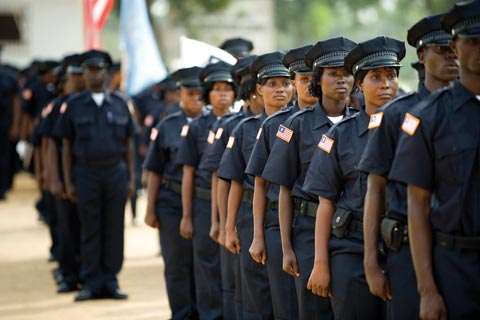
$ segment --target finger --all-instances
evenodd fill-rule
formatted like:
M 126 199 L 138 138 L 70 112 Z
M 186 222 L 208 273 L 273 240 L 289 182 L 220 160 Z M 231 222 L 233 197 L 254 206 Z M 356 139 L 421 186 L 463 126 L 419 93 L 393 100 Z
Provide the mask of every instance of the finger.
M 267 259 L 265 251 L 263 251 L 261 255 L 261 262 L 264 266 L 266 263 Z
M 295 276 L 298 277 L 300 276 L 300 274 L 298 270 L 298 266 L 296 262 L 296 260 L 293 264 L 292 262 L 292 268 Z
M 388 280 L 387 280 L 385 284 L 386 290 L 386 296 L 387 300 L 390 300 L 388 301 L 392 300 L 392 296 Z

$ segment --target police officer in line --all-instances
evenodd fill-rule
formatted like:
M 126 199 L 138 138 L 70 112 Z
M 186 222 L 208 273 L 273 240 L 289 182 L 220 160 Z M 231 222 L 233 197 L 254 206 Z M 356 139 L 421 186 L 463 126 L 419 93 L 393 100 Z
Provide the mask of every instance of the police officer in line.
M 199 77 L 201 67 L 192 67 L 178 70 L 171 75 L 178 85 L 181 110 L 166 117 L 152 130 L 149 151 L 143 165 L 144 169 L 148 171 L 147 194 L 147 206 L 145 222 L 148 226 L 159 229 L 161 250 L 165 265 L 165 278 L 168 298 L 172 314 L 171 318 L 175 320 L 186 319 L 193 319 L 197 317 L 193 266 L 193 257 L 192 240 L 181 237 L 179 233 L 180 221 L 182 217 L 181 194 L 182 166 L 176 163 L 175 159 L 182 135 L 186 134 L 189 123 L 200 114 L 204 105 L 200 98 L 201 88 Z
M 107 76 L 107 69 L 111 62 L 109 54 L 102 51 L 91 50 L 83 54 L 84 77 L 87 90 L 70 98 L 60 107 L 63 144 L 62 157 L 66 191 L 69 198 L 76 203 L 81 223 L 82 277 L 85 283 L 74 301 L 82 301 L 102 297 L 117 299 L 126 299 L 128 295 L 119 289 L 117 275 L 121 269 L 123 261 L 124 227 L 124 213 L 127 196 L 135 190 L 133 134 L 133 120 L 125 100 L 114 93 L 106 92 L 104 87 Z
M 231 54 L 233 56 L 238 59 L 243 58 L 248 56 L 253 49 L 253 44 L 250 40 L 243 38 L 229 38 L 231 39 L 226 39 L 219 47 L 224 50 Z
M 226 248 L 236 254 L 240 254 L 240 262 L 242 283 L 243 305 L 243 315 L 245 319 L 268 319 L 276 317 L 290 316 L 294 314 L 275 314 L 271 299 L 272 291 L 270 287 L 267 268 L 264 264 L 259 264 L 254 261 L 247 250 L 253 238 L 253 197 L 254 177 L 245 174 L 245 169 L 256 141 L 256 135 L 262 123 L 268 115 L 272 115 L 286 105 L 291 99 L 293 90 L 290 83 L 288 70 L 281 62 L 284 55 L 281 51 L 258 56 L 249 67 L 252 78 L 256 79 L 257 85 L 256 91 L 263 99 L 264 111 L 259 115 L 246 118 L 239 123 L 230 137 L 221 161 L 218 174 L 219 178 L 231 181 L 231 187 L 229 192 L 227 220 L 225 225 L 226 233 Z M 283 306 L 288 309 L 288 305 Z
M 263 100 L 260 95 L 256 96 L 256 89 L 255 80 L 250 77 L 250 65 L 256 59 L 256 55 L 239 59 L 230 72 L 237 88 L 237 100 L 243 100 L 243 104 L 242 108 L 238 113 L 231 116 L 220 124 L 215 134 L 215 139 L 207 155 L 203 167 L 206 170 L 212 172 L 212 212 L 210 233 L 210 237 L 221 245 L 220 251 L 222 279 L 223 305 L 235 305 L 235 308 L 224 308 L 224 319 L 242 319 L 242 288 L 239 256 L 228 251 L 225 247 L 225 222 L 227 214 L 227 208 L 228 196 L 230 188 L 230 182 L 222 179 L 218 179 L 218 169 L 229 138 L 233 130 L 242 119 L 261 113 L 263 110 Z
M 398 74 L 401 59 L 405 56 L 405 47 L 403 42 L 382 36 L 355 45 L 345 58 L 345 69 L 354 77 L 356 86 L 365 94 L 365 106 L 357 113 L 340 121 L 322 136 L 307 172 L 303 188 L 307 192 L 319 196 L 319 204 L 317 212 L 315 235 L 315 261 L 308 285 L 312 292 L 323 297 L 330 296 L 335 319 L 382 319 L 384 315 L 384 306 L 381 299 L 370 294 L 366 280 L 363 265 L 363 204 L 366 190 L 367 174 L 358 171 L 356 166 L 362 155 L 368 136 L 369 116 L 375 113 L 381 106 L 395 98 L 398 87 Z
M 266 264 L 267 266 L 270 286 L 275 317 L 296 319 L 300 317 L 298 312 L 297 293 L 295 289 L 294 279 L 284 272 L 282 266 L 283 258 L 280 234 L 278 214 L 278 206 L 276 201 L 271 201 L 265 210 L 260 207 L 254 209 L 254 236 L 250 244 L 249 252 L 252 258 L 258 263 Z M 294 103 L 302 109 L 315 104 L 317 100 L 314 96 L 310 95 L 308 89 L 312 76 L 312 69 L 306 66 L 305 61 L 305 54 L 313 45 L 308 45 L 298 48 L 292 49 L 283 57 L 282 62 L 289 72 L 293 89 L 295 90 L 297 97 Z M 273 145 L 275 141 L 275 137 L 269 142 Z
M 453 36 L 450 46 L 456 55 L 459 63 L 459 78 L 452 86 L 436 92 L 406 113 L 401 127 L 402 131 L 389 178 L 407 184 L 408 204 L 408 235 L 420 299 L 420 319 L 477 319 L 480 315 L 480 275 L 478 267 L 480 263 L 480 209 L 478 199 L 480 188 L 479 144 L 480 102 L 480 66 L 479 62 L 480 42 L 480 1 L 457 4 L 446 14 L 442 24 L 445 30 Z
M 193 243 L 196 297 L 198 311 L 200 319 L 217 319 L 223 316 L 221 275 L 219 249 L 218 245 L 209 235 L 211 224 L 211 172 L 203 167 L 209 147 L 215 138 L 215 133 L 224 118 L 230 116 L 229 109 L 234 100 L 235 88 L 230 73 L 231 65 L 221 62 L 206 65 L 200 74 L 200 80 L 202 84 L 202 100 L 211 106 L 211 110 L 191 122 L 181 134 L 182 138 L 175 160 L 179 165 L 183 165 L 182 190 L 182 218 L 180 224 L 180 234 L 185 238 L 192 239 Z
M 371 293 L 385 300 L 392 300 L 390 306 L 392 319 L 412 319 L 418 317 L 419 298 L 416 288 L 416 280 L 408 244 L 407 227 L 407 193 L 405 185 L 387 180 L 393 160 L 405 113 L 436 90 L 448 86 L 458 75 L 458 68 L 455 55 L 448 45 L 452 37 L 450 33 L 445 32 L 442 27 L 443 14 L 423 18 L 409 29 L 407 37 L 408 43 L 417 49 L 418 58 L 425 71 L 425 80 L 419 84 L 418 91 L 400 97 L 379 109 L 371 118 L 368 142 L 358 168 L 368 173 L 368 186 L 366 195 L 363 225 L 365 237 L 365 251 L 364 264 L 366 277 Z M 380 234 L 389 250 L 384 273 L 379 264 L 378 249 Z M 387 195 L 387 203 L 384 208 L 384 200 Z M 385 211 L 385 219 L 381 218 Z
M 15 158 L 14 151 L 11 146 L 13 142 L 19 140 L 20 114 L 20 103 L 17 95 L 19 88 L 16 80 L 14 77 L 0 62 L 0 200 L 5 200 L 5 194 L 11 186 L 11 164 Z M 0 54 L 2 49 L 0 45 Z
M 281 186 L 279 211 L 285 271 L 294 276 L 299 275 L 295 280 L 298 305 L 302 319 L 307 315 L 317 319 L 332 319 L 333 315 L 329 299 L 316 296 L 306 287 L 314 262 L 314 246 L 316 210 L 318 206 L 318 198 L 302 190 L 303 182 L 316 146 L 322 135 L 335 123 L 339 122 L 342 118 L 350 116 L 351 111 L 346 105 L 346 100 L 353 86 L 353 79 L 346 75 L 343 65 L 346 54 L 354 47 L 356 43 L 348 39 L 340 37 L 319 42 L 305 53 L 305 65 L 313 69 L 313 77 L 309 82 L 310 91 L 319 101 L 311 108 L 306 108 L 290 117 L 283 126 L 292 134 L 286 139 L 278 134 L 263 174 L 264 178 Z
M 64 293 L 77 290 L 82 283 L 80 275 L 81 256 L 80 251 L 80 223 L 75 203 L 66 197 L 63 181 L 63 172 L 61 162 L 62 140 L 57 131 L 61 129 L 57 125 L 60 113 L 60 107 L 68 98 L 68 97 L 85 89 L 85 83 L 83 77 L 83 70 L 80 65 L 82 55 L 76 54 L 64 57 L 62 64 L 62 68 L 65 75 L 62 80 L 63 94 L 48 104 L 43 114 L 44 118 L 40 126 L 40 134 L 46 138 L 47 142 L 47 150 L 45 162 L 48 163 L 47 191 L 55 197 L 56 210 L 58 225 L 57 224 L 58 236 L 58 272 L 56 275 L 58 293 Z

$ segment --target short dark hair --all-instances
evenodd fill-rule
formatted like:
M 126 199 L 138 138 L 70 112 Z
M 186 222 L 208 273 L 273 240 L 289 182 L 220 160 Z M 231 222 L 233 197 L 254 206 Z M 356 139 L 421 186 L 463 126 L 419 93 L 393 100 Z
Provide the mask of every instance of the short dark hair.
M 202 84 L 201 101 L 202 99 L 205 103 L 206 104 L 210 104 L 210 102 L 209 95 L 213 88 L 216 82 L 223 82 L 225 81 L 216 81 L 212 82 L 207 82 Z M 234 84 L 229 82 L 225 82 L 225 83 L 229 84 L 234 92 L 234 96 L 236 96 L 236 87 Z

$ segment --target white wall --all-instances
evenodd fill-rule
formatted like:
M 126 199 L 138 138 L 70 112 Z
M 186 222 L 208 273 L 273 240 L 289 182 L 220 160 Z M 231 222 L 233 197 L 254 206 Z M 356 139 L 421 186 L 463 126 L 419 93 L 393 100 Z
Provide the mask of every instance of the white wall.
M 11 63 L 23 68 L 34 58 L 44 59 L 48 58 L 59 59 L 66 54 L 84 50 L 83 25 L 83 0 L 1 0 L 0 7 L 0 12 L 9 12 L 18 13 L 22 17 L 20 26 L 22 39 L 20 43 L 5 43 L 1 57 L 3 63 Z

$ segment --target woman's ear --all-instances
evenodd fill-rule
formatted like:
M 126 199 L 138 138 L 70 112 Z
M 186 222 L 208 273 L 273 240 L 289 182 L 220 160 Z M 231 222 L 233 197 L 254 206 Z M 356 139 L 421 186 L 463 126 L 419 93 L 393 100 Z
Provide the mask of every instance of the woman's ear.
M 359 91 L 363 92 L 363 82 L 362 82 L 359 80 L 358 79 L 355 83 L 357 88 L 358 88 Z
M 257 83 L 256 85 L 256 89 L 257 93 L 261 96 L 263 96 L 263 86 Z

